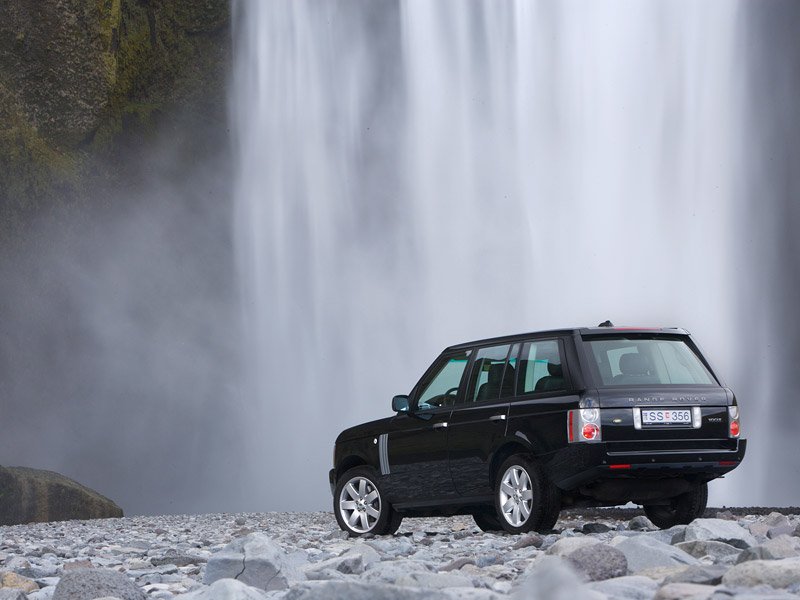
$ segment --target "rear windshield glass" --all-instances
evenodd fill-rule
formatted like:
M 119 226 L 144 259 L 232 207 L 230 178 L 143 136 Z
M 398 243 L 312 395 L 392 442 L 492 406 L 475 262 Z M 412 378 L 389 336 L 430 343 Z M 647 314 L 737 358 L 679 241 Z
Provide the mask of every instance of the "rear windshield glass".
M 623 338 L 604 338 L 587 341 L 604 386 L 634 386 L 654 384 L 659 385 L 716 385 L 715 380 L 690 347 L 682 339 L 658 338 L 643 339 Z

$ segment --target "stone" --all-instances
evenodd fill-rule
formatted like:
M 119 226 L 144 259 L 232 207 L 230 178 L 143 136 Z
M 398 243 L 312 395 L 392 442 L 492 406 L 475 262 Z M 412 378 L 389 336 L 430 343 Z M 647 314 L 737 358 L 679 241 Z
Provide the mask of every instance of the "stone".
M 611 531 L 611 527 L 603 523 L 589 522 L 590 523 L 585 523 L 581 529 L 582 533 L 586 534 L 590 534 L 605 533 Z
M 127 577 L 118 572 L 107 569 L 81 569 L 65 572 L 55 589 L 53 600 L 85 600 L 108 596 L 116 597 L 122 600 L 146 600 L 145 594 Z
M 553 544 L 545 553 L 549 555 L 560 556 L 566 556 L 580 548 L 587 546 L 591 546 L 600 543 L 598 539 L 586 536 L 578 536 L 574 537 L 568 537 L 560 539 Z
M 532 547 L 539 548 L 543 545 L 543 540 L 542 536 L 536 533 L 529 533 L 522 536 L 516 541 L 512 547 L 512 549 L 517 550 L 522 549 L 528 547 Z
M 721 519 L 735 521 L 736 519 L 735 515 L 729 510 L 724 510 L 722 511 L 718 511 L 715 515 L 716 518 Z
M 460 557 L 448 563 L 440 569 L 440 571 L 447 572 L 460 569 L 466 565 L 475 565 L 475 560 L 471 558 L 465 557 Z
M 733 563 L 738 557 L 742 550 L 723 542 L 703 540 L 697 540 L 693 541 L 676 543 L 675 547 L 684 551 L 696 558 L 710 557 L 716 562 L 722 561 L 728 563 Z
M 580 576 L 568 562 L 556 556 L 540 556 L 533 564 L 521 577 L 521 583 L 515 596 L 520 600 L 548 599 L 546 600 L 602 599 L 603 595 L 588 588 L 582 584 Z
M 757 541 L 752 534 L 736 523 L 721 519 L 696 519 L 686 527 L 684 541 L 705 540 L 711 540 L 724 542 L 736 547 L 743 549 L 756 545 Z
M 657 588 L 657 583 L 648 577 L 633 575 L 635 576 L 627 576 L 591 583 L 586 586 L 590 589 L 596 591 L 616 600 L 651 600 Z
M 768 538 L 773 539 L 783 535 L 792 536 L 795 530 L 795 527 L 788 523 L 787 524 L 778 526 L 772 527 L 768 530 L 766 534 Z
M 761 519 L 765 524 L 772 528 L 774 527 L 789 526 L 790 522 L 788 518 L 783 514 L 778 512 L 773 512 Z
M 17 589 L 4 588 L 0 588 L 0 600 L 28 600 L 28 596 L 21 590 Z
M 785 588 L 794 584 L 800 583 L 800 558 L 788 558 L 775 560 L 753 560 L 735 565 L 724 575 L 722 580 L 723 584 L 730 586 L 736 586 L 751 587 L 761 584 L 769 585 L 775 588 Z
M 34 522 L 44 522 L 123 517 L 122 509 L 109 499 L 71 479 L 54 472 L 18 467 L 10 468 L 0 467 L 0 489 L 4 490 L 0 498 L 0 525 L 10 525 Z
M 740 563 L 752 560 L 771 560 L 795 557 L 800 555 L 798 548 L 798 541 L 794 538 L 787 535 L 782 536 L 769 540 L 763 544 L 752 547 L 742 551 L 736 562 Z
M 567 556 L 570 563 L 590 581 L 599 581 L 623 576 L 627 574 L 628 564 L 625 555 L 618 549 L 606 544 L 601 543 L 579 548 Z
M 714 586 L 691 583 L 671 583 L 661 587 L 655 595 L 654 600 L 706 600 L 717 590 Z
M 631 573 L 636 573 L 645 569 L 657 567 L 667 567 L 697 564 L 698 560 L 680 549 L 646 536 L 636 537 L 616 537 L 610 543 L 625 555 L 628 563 L 628 568 Z
M 317 563 L 312 564 L 305 570 L 307 577 L 314 579 L 320 579 L 314 575 L 320 571 L 330 569 L 345 574 L 352 574 L 359 575 L 364 572 L 365 568 L 362 556 L 358 554 L 345 552 L 345 554 Z
M 665 576 L 663 584 L 676 583 L 689 583 L 707 585 L 716 585 L 720 584 L 723 576 L 728 570 L 728 566 L 718 565 L 692 565 L 676 573 Z
M 628 524 L 628 529 L 634 531 L 649 530 L 656 529 L 655 525 L 644 515 L 640 515 L 631 519 Z
M 13 572 L 4 572 L 0 577 L 0 588 L 6 588 L 17 589 L 27 593 L 33 592 L 39 589 L 39 587 L 36 582 L 28 578 Z
M 382 561 L 373 565 L 364 574 L 361 578 L 364 581 L 374 583 L 384 583 L 393 584 L 397 581 L 406 577 L 409 573 L 420 572 L 430 572 L 430 568 L 428 564 L 421 561 L 406 559 L 395 559 Z
M 262 590 L 245 584 L 235 579 L 225 578 L 216 581 L 209 586 L 205 586 L 200 589 L 178 596 L 182 600 L 266 600 L 267 596 Z
M 224 578 L 231 578 L 266 591 L 288 589 L 290 581 L 298 581 L 306 578 L 278 544 L 265 534 L 254 533 L 245 537 L 236 539 L 210 558 L 206 566 L 203 582 L 207 585 Z
M 426 590 L 356 581 L 326 581 L 324 582 L 308 582 L 293 586 L 280 600 L 445 600 L 449 596 L 442 590 Z M 482 597 L 488 600 L 500 599 L 498 595 L 486 590 L 479 591 L 489 594 Z M 480 600 L 480 596 L 473 596 L 471 600 Z

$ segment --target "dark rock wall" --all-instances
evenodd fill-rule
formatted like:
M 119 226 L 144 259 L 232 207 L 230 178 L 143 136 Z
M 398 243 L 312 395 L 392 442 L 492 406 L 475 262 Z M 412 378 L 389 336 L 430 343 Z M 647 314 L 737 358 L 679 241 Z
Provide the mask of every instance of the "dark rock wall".
M 131 152 L 145 153 L 154 136 L 170 129 L 202 133 L 207 129 L 225 130 L 225 89 L 230 58 L 229 6 L 226 0 L 187 1 L 151 0 L 21 0 L 0 3 L 0 232 L 7 233 L 41 211 L 83 202 L 99 186 L 113 187 L 131 173 Z M 187 114 L 205 125 L 201 130 L 187 125 Z M 201 147 L 209 143 L 202 135 L 194 135 Z

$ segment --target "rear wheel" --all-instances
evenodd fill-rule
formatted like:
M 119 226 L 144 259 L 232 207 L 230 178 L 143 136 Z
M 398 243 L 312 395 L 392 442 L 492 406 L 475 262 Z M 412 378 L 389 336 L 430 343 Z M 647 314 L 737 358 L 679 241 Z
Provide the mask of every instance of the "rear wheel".
M 340 527 L 352 536 L 359 536 L 369 533 L 380 535 L 394 533 L 399 526 L 402 518 L 390 505 L 383 496 L 376 474 L 369 467 L 356 467 L 347 471 L 338 481 L 334 494 L 334 513 Z
M 696 518 L 702 517 L 707 505 L 708 491 L 707 483 L 703 483 L 689 491 L 672 499 L 668 505 L 644 505 L 644 512 L 653 524 L 662 529 L 666 529 L 679 524 L 688 524 Z
M 478 527 L 485 532 L 493 532 L 500 531 L 503 529 L 496 516 L 485 513 L 474 513 L 473 518 Z
M 504 461 L 497 472 L 494 489 L 494 500 L 497 520 L 503 529 L 510 533 L 523 533 L 538 528 L 541 522 L 543 506 L 542 489 L 542 483 L 543 479 L 539 467 L 526 456 L 517 454 L 510 457 Z

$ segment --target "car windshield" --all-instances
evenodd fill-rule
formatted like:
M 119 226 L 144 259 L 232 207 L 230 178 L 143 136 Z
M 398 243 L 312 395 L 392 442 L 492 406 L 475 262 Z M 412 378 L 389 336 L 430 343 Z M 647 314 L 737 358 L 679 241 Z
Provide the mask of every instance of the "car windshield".
M 610 338 L 605 337 L 588 341 L 603 386 L 678 385 L 715 385 L 716 381 L 697 355 L 682 339 L 670 338 Z

